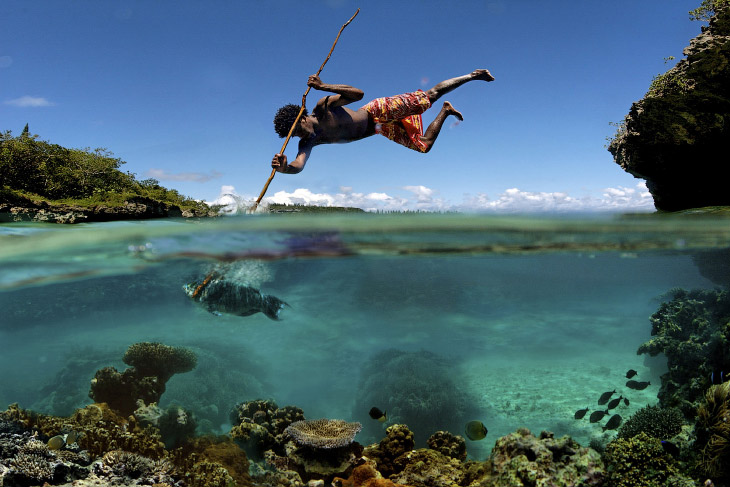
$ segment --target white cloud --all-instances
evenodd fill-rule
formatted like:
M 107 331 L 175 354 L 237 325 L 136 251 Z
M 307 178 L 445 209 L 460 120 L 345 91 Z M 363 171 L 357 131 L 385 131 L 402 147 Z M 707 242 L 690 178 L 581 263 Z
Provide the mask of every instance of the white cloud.
M 181 181 L 202 182 L 206 182 L 211 180 L 220 178 L 223 174 L 214 170 L 209 174 L 193 172 L 169 173 L 162 169 L 152 168 L 145 173 L 149 177 L 157 179 L 161 181 Z
M 647 211 L 654 211 L 653 200 L 643 181 L 632 188 L 621 187 L 604 189 L 600 196 L 573 197 L 563 192 L 533 192 L 510 188 L 493 198 L 484 193 L 468 195 L 458 204 L 452 203 L 437 196 L 439 192 L 422 185 L 403 186 L 404 197 L 381 192 L 364 193 L 355 191 L 350 187 L 341 187 L 338 193 L 317 193 L 305 188 L 298 188 L 292 192 L 280 191 L 263 199 L 262 205 L 268 203 L 358 207 L 368 211 L 445 211 L 507 213 L 545 213 Z M 251 206 L 253 199 L 237 195 L 233 186 L 223 186 L 219 197 L 211 203 L 223 205 L 231 213 L 242 211 Z
M 41 97 L 26 96 L 22 96 L 22 97 L 10 100 L 5 101 L 4 104 L 20 107 L 43 107 L 52 106 L 55 104 L 45 98 Z

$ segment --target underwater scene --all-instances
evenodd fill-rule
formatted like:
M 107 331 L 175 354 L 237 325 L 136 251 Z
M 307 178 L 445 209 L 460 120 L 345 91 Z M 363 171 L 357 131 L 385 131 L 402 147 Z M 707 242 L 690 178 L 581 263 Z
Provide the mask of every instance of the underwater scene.
M 653 215 L 519 216 L 368 214 L 352 216 L 275 215 L 49 226 L 23 223 L 0 225 L 0 372 L 0 485 L 380 486 L 663 485 L 730 485 L 730 311 L 730 224 L 723 218 Z

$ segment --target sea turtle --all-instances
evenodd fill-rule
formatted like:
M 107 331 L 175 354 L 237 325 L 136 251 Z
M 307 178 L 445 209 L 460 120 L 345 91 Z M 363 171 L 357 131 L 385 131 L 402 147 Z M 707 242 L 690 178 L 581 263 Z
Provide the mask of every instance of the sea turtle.
M 188 296 L 213 314 L 219 315 L 223 313 L 241 316 L 249 316 L 262 311 L 269 319 L 278 320 L 280 312 L 287 303 L 274 296 L 261 293 L 258 289 L 240 282 L 218 278 L 211 275 L 201 282 L 192 282 L 182 286 Z

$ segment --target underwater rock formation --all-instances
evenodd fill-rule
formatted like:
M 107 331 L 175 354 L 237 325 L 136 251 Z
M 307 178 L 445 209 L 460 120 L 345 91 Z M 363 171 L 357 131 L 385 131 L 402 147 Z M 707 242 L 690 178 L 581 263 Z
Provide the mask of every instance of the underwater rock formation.
M 603 485 L 605 474 L 603 463 L 598 453 L 591 449 L 582 447 L 568 436 L 555 439 L 552 433 L 543 431 L 538 438 L 525 428 L 520 428 L 515 432 L 498 439 L 490 456 L 491 470 L 489 478 L 479 485 L 486 487 L 545 485 L 564 487 L 579 485 L 584 486 L 598 486 Z
M 703 290 L 687 291 L 679 289 L 672 291 L 670 301 L 661 304 L 658 311 L 651 316 L 653 338 L 639 347 L 637 354 L 647 353 L 653 357 L 662 352 L 667 358 L 668 372 L 661 377 L 662 383 L 658 396 L 663 407 L 678 407 L 688 419 L 693 418 L 699 401 L 704 395 L 705 391 L 711 384 L 713 373 L 730 370 L 730 296 L 727 291 L 715 291 Z
M 453 380 L 454 374 L 445 358 L 428 351 L 409 352 L 393 349 L 389 349 L 373 355 L 363 366 L 353 409 L 353 418 L 362 419 L 364 424 L 363 437 L 368 438 L 379 437 L 381 433 L 380 423 L 374 422 L 367 416 L 367 409 L 362 411 L 362 405 L 376 405 L 387 410 L 389 421 L 408 424 L 419 446 L 426 447 L 425 440 L 438 430 L 460 430 L 463 426 L 470 405 L 475 403 Z
M 165 384 L 174 374 L 187 372 L 193 369 L 197 363 L 196 355 L 188 348 L 167 346 L 159 343 L 142 342 L 131 345 L 127 350 L 123 359 L 131 367 L 120 373 L 113 367 L 106 367 L 96 372 L 91 384 L 89 395 L 96 403 L 105 403 L 125 416 L 132 414 L 137 407 L 138 401 L 142 400 L 145 404 L 158 403 L 165 390 Z
M 465 461 L 467 457 L 466 442 L 464 438 L 459 435 L 454 435 L 447 431 L 436 431 L 427 441 L 427 445 L 429 449 L 435 450 L 447 456 L 461 461 Z
M 398 472 L 395 460 L 401 455 L 413 450 L 415 445 L 413 432 L 404 424 L 397 424 L 391 426 L 386 429 L 386 436 L 378 444 L 367 446 L 364 451 L 364 455 L 376 462 L 377 469 L 386 477 Z
M 670 211 L 711 206 L 730 205 L 730 196 L 724 175 L 726 155 L 730 149 L 730 34 L 730 5 L 724 2 L 715 2 L 715 14 L 709 23 L 684 51 L 686 58 L 681 60 L 670 70 L 656 78 L 644 98 L 633 104 L 622 126 L 608 147 L 616 163 L 635 177 L 645 179 L 657 209 Z

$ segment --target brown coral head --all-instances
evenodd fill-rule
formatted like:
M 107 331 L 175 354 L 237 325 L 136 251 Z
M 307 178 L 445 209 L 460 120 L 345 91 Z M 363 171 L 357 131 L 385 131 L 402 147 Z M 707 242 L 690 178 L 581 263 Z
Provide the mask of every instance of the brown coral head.
M 294 439 L 299 444 L 316 448 L 321 448 L 326 449 L 344 447 L 352 443 L 356 434 L 362 429 L 362 425 L 358 422 L 351 423 L 343 420 L 332 420 L 323 418 L 315 420 L 303 420 L 294 422 L 286 428 L 285 433 Z
M 193 370 L 197 364 L 197 357 L 193 351 L 184 347 L 175 347 L 153 342 L 140 342 L 132 345 L 128 348 L 123 358 L 124 363 L 133 367 L 143 376 L 152 376 L 157 377 L 164 383 L 174 374 L 187 372 Z

